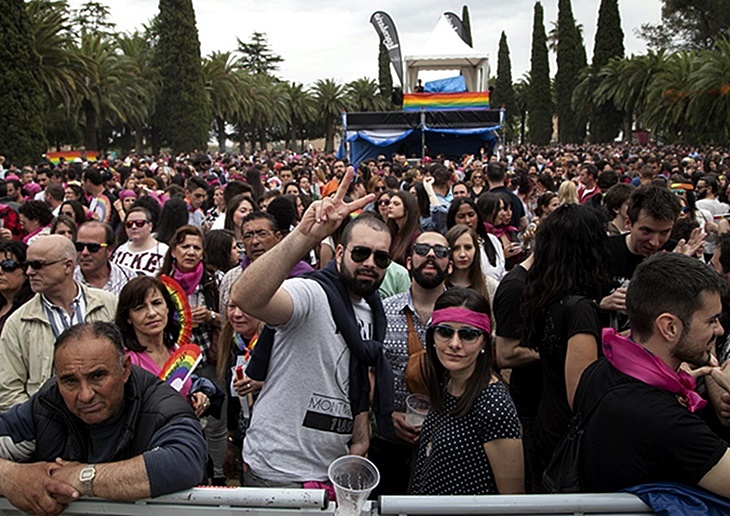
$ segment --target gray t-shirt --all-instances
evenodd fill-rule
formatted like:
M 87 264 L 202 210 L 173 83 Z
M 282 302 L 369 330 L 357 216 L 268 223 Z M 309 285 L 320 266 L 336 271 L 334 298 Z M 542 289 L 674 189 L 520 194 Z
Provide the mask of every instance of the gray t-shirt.
M 287 323 L 277 327 L 266 381 L 254 408 L 250 427 L 244 440 L 243 457 L 255 476 L 278 483 L 317 481 L 327 481 L 327 468 L 332 461 L 348 453 L 348 444 L 352 436 L 353 418 L 349 397 L 349 373 L 350 351 L 341 335 L 337 332 L 325 292 L 313 279 L 294 278 L 285 281 L 282 286 L 291 296 L 293 303 L 293 315 Z M 360 322 L 361 328 L 368 323 Z

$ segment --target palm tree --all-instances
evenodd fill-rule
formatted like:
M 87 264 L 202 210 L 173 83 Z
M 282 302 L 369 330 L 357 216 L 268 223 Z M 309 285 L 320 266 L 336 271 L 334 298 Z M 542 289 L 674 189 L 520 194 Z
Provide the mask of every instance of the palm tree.
M 85 148 L 104 150 L 100 145 L 98 134 L 103 122 L 112 127 L 128 124 L 132 120 L 143 120 L 150 116 L 147 107 L 151 99 L 151 93 L 143 82 L 135 80 L 135 66 L 131 59 L 117 52 L 113 41 L 100 34 L 86 33 L 81 36 L 79 54 L 84 63 L 83 86 L 80 90 L 80 108 L 83 115 L 84 137 Z
M 342 111 L 346 109 L 346 105 L 345 88 L 333 79 L 321 79 L 315 82 L 314 93 L 319 113 L 324 123 L 325 129 L 325 152 L 332 152 L 334 149 L 334 137 L 335 129 L 340 119 Z
M 388 102 L 380 93 L 379 87 L 376 81 L 367 77 L 363 77 L 347 84 L 346 89 L 347 104 L 349 105 L 349 109 L 356 112 L 381 111 L 386 110 L 388 106 Z
M 718 39 L 715 43 L 715 49 L 701 53 L 701 63 L 693 77 L 694 88 L 696 92 L 695 96 L 690 102 L 688 117 L 698 129 L 717 141 L 727 141 L 730 136 L 730 83 L 728 79 L 730 75 L 730 41 L 728 37 Z
M 656 52 L 650 50 L 646 55 L 633 56 L 629 58 L 613 58 L 601 70 L 598 74 L 600 81 L 594 92 L 594 103 L 598 104 L 607 101 L 612 101 L 617 109 L 624 111 L 627 115 L 627 125 L 624 131 L 625 138 L 630 138 L 633 121 L 641 122 L 643 112 L 647 104 L 647 94 L 649 90 L 649 86 L 655 74 L 661 70 L 668 56 L 663 50 Z
M 79 89 L 79 79 L 82 75 L 83 64 L 76 50 L 70 29 L 68 5 L 62 1 L 53 1 L 31 0 L 26 7 L 31 22 L 35 43 L 35 49 L 40 59 L 40 70 L 39 77 L 46 94 L 46 116 L 48 131 L 52 135 L 48 140 L 55 140 L 56 146 L 60 146 L 60 138 L 66 139 L 71 137 L 72 129 L 77 126 L 77 122 L 73 117 L 72 109 L 78 99 Z
M 209 96 L 220 151 L 225 152 L 225 143 L 227 138 L 226 123 L 233 121 L 241 110 L 250 109 L 251 106 L 244 105 L 250 102 L 248 97 L 243 95 L 244 83 L 248 76 L 237 72 L 237 59 L 232 52 L 213 52 L 203 61 L 203 70 L 206 86 L 206 90 Z
M 130 114 L 128 123 L 134 134 L 136 151 L 142 153 L 144 146 L 144 136 L 146 131 L 151 125 L 151 115 L 154 111 L 154 101 L 156 97 L 160 82 L 159 72 L 152 64 L 152 51 L 147 37 L 138 31 L 128 35 L 118 35 L 116 41 L 123 56 L 130 61 L 132 75 L 131 80 L 137 82 L 142 93 L 138 99 L 139 103 L 144 104 L 145 108 L 143 112 L 136 110 Z
M 304 87 L 304 85 L 296 82 L 288 82 L 284 84 L 289 112 L 289 126 L 286 137 L 287 138 L 286 147 L 291 148 L 295 144 L 297 137 L 309 123 L 316 118 L 316 111 L 315 100 L 310 90 Z M 303 150 L 304 144 L 303 139 L 299 150 Z
M 642 120 L 644 124 L 666 140 L 673 140 L 679 137 L 685 140 L 692 140 L 693 127 L 687 123 L 689 106 L 694 93 L 693 77 L 699 67 L 697 55 L 691 52 L 678 52 L 670 55 L 653 77 L 648 87 L 646 107 L 642 114 Z
M 289 113 L 284 83 L 272 76 L 265 74 L 248 74 L 247 79 L 250 83 L 250 88 L 247 93 L 248 99 L 250 103 L 248 109 L 240 109 L 236 125 L 239 144 L 243 152 L 247 138 L 251 143 L 251 151 L 255 149 L 257 141 L 261 149 L 265 149 L 268 139 L 268 134 L 277 132 L 283 134 L 289 124 Z

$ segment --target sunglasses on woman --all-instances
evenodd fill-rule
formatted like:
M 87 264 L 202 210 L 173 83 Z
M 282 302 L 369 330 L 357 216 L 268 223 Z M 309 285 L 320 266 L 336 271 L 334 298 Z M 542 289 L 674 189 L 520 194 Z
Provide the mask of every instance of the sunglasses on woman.
M 375 251 L 371 248 L 364 246 L 354 246 L 350 251 L 352 260 L 357 263 L 361 263 L 368 259 L 372 255 L 374 255 L 374 261 L 377 266 L 382 269 L 386 269 L 391 263 L 391 257 L 386 251 Z
M 461 342 L 465 344 L 474 344 L 484 332 L 478 329 L 467 327 L 460 328 L 459 330 L 447 325 L 432 326 L 434 334 L 434 339 L 442 343 L 451 341 L 451 340 L 456 332 Z
M 7 259 L 0 261 L 0 269 L 6 273 L 10 273 L 23 268 L 23 264 L 10 259 Z
M 144 220 L 137 220 L 133 221 L 127 221 L 125 224 L 126 228 L 132 229 L 130 228 L 134 227 L 141 228 L 150 221 Z

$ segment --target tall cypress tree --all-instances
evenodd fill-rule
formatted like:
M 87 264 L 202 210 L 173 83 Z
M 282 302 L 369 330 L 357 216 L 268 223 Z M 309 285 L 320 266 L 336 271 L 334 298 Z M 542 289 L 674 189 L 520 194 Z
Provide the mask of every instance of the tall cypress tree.
M 157 24 L 158 32 L 158 43 L 155 50 L 155 62 L 160 72 L 162 84 L 159 96 L 156 103 L 156 119 L 159 125 L 163 142 L 175 152 L 187 152 L 197 149 L 205 151 L 212 119 L 205 88 L 198 34 L 192 0 L 160 0 Z
M 464 26 L 468 45 L 473 48 L 473 42 L 471 30 L 469 11 L 468 6 L 464 5 L 462 9 L 462 15 L 461 19 Z
M 39 58 L 35 51 L 35 43 L 24 0 L 0 0 L 0 10 L 3 14 L 3 26 L 0 30 L 0 61 L 3 69 L 0 82 L 0 153 L 7 157 L 9 161 L 20 165 L 37 163 L 47 148 L 44 126 L 44 94 L 39 79 Z
M 585 50 L 580 33 L 574 19 L 570 0 L 559 0 L 558 7 L 558 37 L 557 60 L 558 69 L 555 80 L 556 94 L 556 108 L 558 119 L 558 126 L 559 142 L 564 143 L 570 143 L 581 142 L 585 135 L 585 120 L 583 116 L 575 112 L 572 107 L 572 100 L 573 92 L 580 80 L 580 75 L 585 68 L 586 62 Z
M 552 134 L 552 106 L 547 41 L 544 23 L 544 11 L 540 2 L 536 2 L 534 8 L 534 15 L 531 56 L 530 84 L 528 98 L 528 138 L 531 143 L 541 145 L 549 144 Z
M 393 91 L 393 83 L 390 60 L 387 49 L 381 41 L 379 45 L 378 68 L 379 72 L 379 90 L 382 97 L 390 103 Z
M 502 32 L 499 44 L 498 56 L 497 75 L 493 97 L 490 101 L 491 107 L 496 108 L 505 107 L 505 117 L 507 121 L 516 114 L 515 105 L 515 96 L 512 82 L 510 53 L 507 41 L 506 34 Z
M 601 68 L 607 64 L 612 57 L 624 58 L 624 34 L 622 30 L 618 4 L 618 0 L 602 0 L 600 5 L 592 64 L 592 74 L 595 82 L 597 82 L 597 75 Z M 611 102 L 604 102 L 594 108 L 590 118 L 591 140 L 596 143 L 603 143 L 613 141 L 618 134 L 623 120 L 623 113 L 615 108 Z

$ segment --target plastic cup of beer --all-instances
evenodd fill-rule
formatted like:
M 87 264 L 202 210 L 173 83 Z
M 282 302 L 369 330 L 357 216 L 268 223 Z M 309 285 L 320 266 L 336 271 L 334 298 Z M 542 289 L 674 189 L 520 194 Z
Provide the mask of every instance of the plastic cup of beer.
M 406 399 L 406 413 L 405 422 L 410 425 L 417 428 L 421 427 L 430 408 L 430 403 L 429 398 L 421 394 L 409 394 Z
M 373 463 L 364 457 L 353 455 L 349 455 L 338 458 L 329 465 L 328 476 L 334 487 L 337 501 L 337 509 L 335 513 L 338 516 L 360 516 L 364 504 L 373 489 L 378 485 L 380 478 L 379 472 Z

